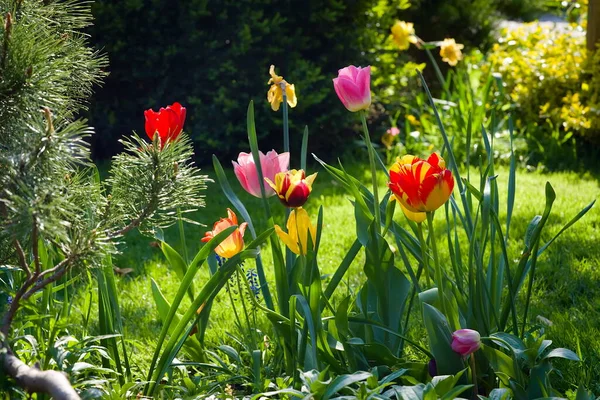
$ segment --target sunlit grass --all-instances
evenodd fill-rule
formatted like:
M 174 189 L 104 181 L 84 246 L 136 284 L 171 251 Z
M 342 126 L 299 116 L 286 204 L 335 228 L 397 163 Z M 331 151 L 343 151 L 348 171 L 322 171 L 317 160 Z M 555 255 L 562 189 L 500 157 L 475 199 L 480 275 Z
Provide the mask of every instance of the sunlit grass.
M 555 363 L 564 374 L 566 385 L 561 385 L 564 390 L 585 382 L 592 390 L 600 390 L 600 312 L 600 273 L 597 267 L 600 263 L 600 252 L 597 229 L 600 222 L 600 211 L 596 206 L 580 221 L 556 241 L 539 260 L 529 321 L 536 322 L 538 315 L 553 323 L 545 329 L 556 347 L 565 347 L 581 352 L 586 367 L 572 363 Z M 122 254 L 114 259 L 118 268 L 131 268 L 135 271 L 118 281 L 126 338 L 136 348 L 132 353 L 133 368 L 141 372 L 146 371 L 161 327 L 150 289 L 150 278 L 154 279 L 168 299 L 173 298 L 179 285 L 177 275 L 169 269 L 159 250 L 150 245 L 153 240 L 135 233 L 129 236 L 122 247 Z M 548 240 L 582 208 L 598 197 L 600 190 L 597 180 L 590 176 L 583 177 L 575 173 L 559 173 L 548 175 L 521 171 L 517 175 L 516 200 L 510 234 L 509 257 L 514 260 L 519 256 L 527 226 L 533 217 L 544 210 L 544 183 L 549 180 L 558 195 L 542 238 L 543 243 Z M 319 266 L 325 280 L 334 272 L 356 237 L 353 207 L 344 191 L 326 172 L 321 170 L 310 199 L 305 207 L 315 221 L 320 205 L 324 207 L 324 226 L 319 257 Z M 207 342 L 209 346 L 232 342 L 227 334 L 237 334 L 229 298 L 223 291 L 215 300 L 207 333 Z M 192 219 L 209 226 L 221 216 L 226 216 L 226 207 L 231 207 L 220 191 L 218 184 L 214 182 L 207 191 L 207 207 L 194 214 Z M 338 288 L 334 301 L 354 292 L 364 280 L 362 273 L 363 252 L 361 251 Z M 259 231 L 265 227 L 260 201 L 245 193 L 231 174 L 230 181 L 239 196 L 245 203 Z M 186 225 L 186 240 L 191 256 L 198 250 L 205 227 Z M 509 170 L 503 168 L 496 171 L 500 190 L 500 204 L 501 214 L 506 212 L 505 196 Z M 437 225 L 439 246 L 443 259 L 447 256 L 445 235 L 443 235 L 442 212 L 438 212 Z M 274 294 L 273 275 L 270 264 L 270 251 L 266 246 L 262 252 L 266 275 Z M 174 227 L 165 232 L 166 241 L 180 251 L 179 235 Z M 283 209 L 275 198 L 271 198 L 271 206 L 277 221 L 283 224 Z M 369 181 L 367 168 L 348 166 L 351 172 L 365 182 Z M 196 278 L 197 288 L 208 276 L 207 268 L 203 268 Z M 411 336 L 424 342 L 420 325 L 415 325 Z M 404 219 L 397 211 L 396 220 L 406 226 Z M 382 175 L 380 181 L 384 191 L 385 180 Z M 266 329 L 269 325 L 262 320 L 261 326 Z M 254 267 L 253 263 L 247 263 L 246 267 Z

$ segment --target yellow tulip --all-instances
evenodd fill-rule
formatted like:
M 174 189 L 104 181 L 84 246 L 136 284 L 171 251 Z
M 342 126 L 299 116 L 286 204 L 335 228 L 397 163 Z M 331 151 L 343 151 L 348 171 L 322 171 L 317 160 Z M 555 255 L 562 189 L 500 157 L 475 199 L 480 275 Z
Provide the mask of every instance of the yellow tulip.
M 277 224 L 274 228 L 277 234 L 287 247 L 294 253 L 300 255 L 304 255 L 307 253 L 309 245 L 309 233 L 310 235 L 310 240 L 313 246 L 316 239 L 316 227 L 311 222 L 307 212 L 302 208 L 300 207 L 295 209 L 291 212 L 287 222 L 287 233 L 282 230 Z

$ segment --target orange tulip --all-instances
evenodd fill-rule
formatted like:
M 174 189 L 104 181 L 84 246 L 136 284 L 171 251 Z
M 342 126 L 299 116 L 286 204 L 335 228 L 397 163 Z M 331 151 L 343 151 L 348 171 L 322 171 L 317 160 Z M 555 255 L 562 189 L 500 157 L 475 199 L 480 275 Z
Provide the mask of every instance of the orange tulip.
M 390 180 L 388 186 L 398 201 L 409 211 L 414 213 L 434 211 L 445 203 L 449 199 L 454 187 L 454 180 L 451 171 L 445 168 L 445 162 L 439 154 L 433 153 L 426 161 L 411 155 L 407 155 L 398 159 L 390 169 Z
M 230 258 L 241 252 L 244 247 L 244 243 L 243 236 L 248 223 L 245 222 L 240 224 L 236 230 L 225 239 L 215 248 L 215 252 L 221 257 L 226 258 Z M 228 218 L 222 218 L 213 224 L 213 230 L 206 232 L 204 237 L 200 240 L 203 242 L 207 242 L 219 233 L 232 226 L 238 226 L 237 216 L 229 207 L 227 210 L 228 214 Z

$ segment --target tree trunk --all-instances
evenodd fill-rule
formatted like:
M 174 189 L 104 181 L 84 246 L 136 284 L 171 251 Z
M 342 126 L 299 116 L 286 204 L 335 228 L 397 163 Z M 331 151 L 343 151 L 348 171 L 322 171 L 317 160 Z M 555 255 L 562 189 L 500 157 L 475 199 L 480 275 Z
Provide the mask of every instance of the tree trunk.
M 587 46 L 588 50 L 593 51 L 595 50 L 597 45 L 600 40 L 600 0 L 589 0 L 588 9 L 587 41 Z

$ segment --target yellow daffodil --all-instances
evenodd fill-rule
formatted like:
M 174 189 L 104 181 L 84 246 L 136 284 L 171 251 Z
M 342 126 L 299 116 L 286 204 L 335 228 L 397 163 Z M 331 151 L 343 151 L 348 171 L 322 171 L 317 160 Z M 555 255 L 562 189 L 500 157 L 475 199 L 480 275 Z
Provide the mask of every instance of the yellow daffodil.
M 297 105 L 297 99 L 294 85 L 286 82 L 283 77 L 275 74 L 275 66 L 271 64 L 269 72 L 271 76 L 270 80 L 268 82 L 271 86 L 267 94 L 267 99 L 271 106 L 273 111 L 278 111 L 283 100 L 284 88 L 285 90 L 286 99 L 288 105 L 293 108 Z
M 286 225 L 288 233 L 284 232 L 278 225 L 274 226 L 276 233 L 288 248 L 294 253 L 300 255 L 304 255 L 307 253 L 309 246 L 309 233 L 311 246 L 313 246 L 316 239 L 316 227 L 311 222 L 307 212 L 302 208 L 300 207 L 295 209 L 291 212 Z
M 440 45 L 440 56 L 442 57 L 442 61 L 447 62 L 451 66 L 455 66 L 463 57 L 461 50 L 464 48 L 464 45 L 456 43 L 454 39 L 450 39 L 446 38 Z
M 402 21 L 396 21 L 396 23 L 392 26 L 391 30 L 392 36 L 393 41 L 396 43 L 400 50 L 407 50 L 411 43 L 416 44 L 418 40 L 415 34 L 413 23 Z

